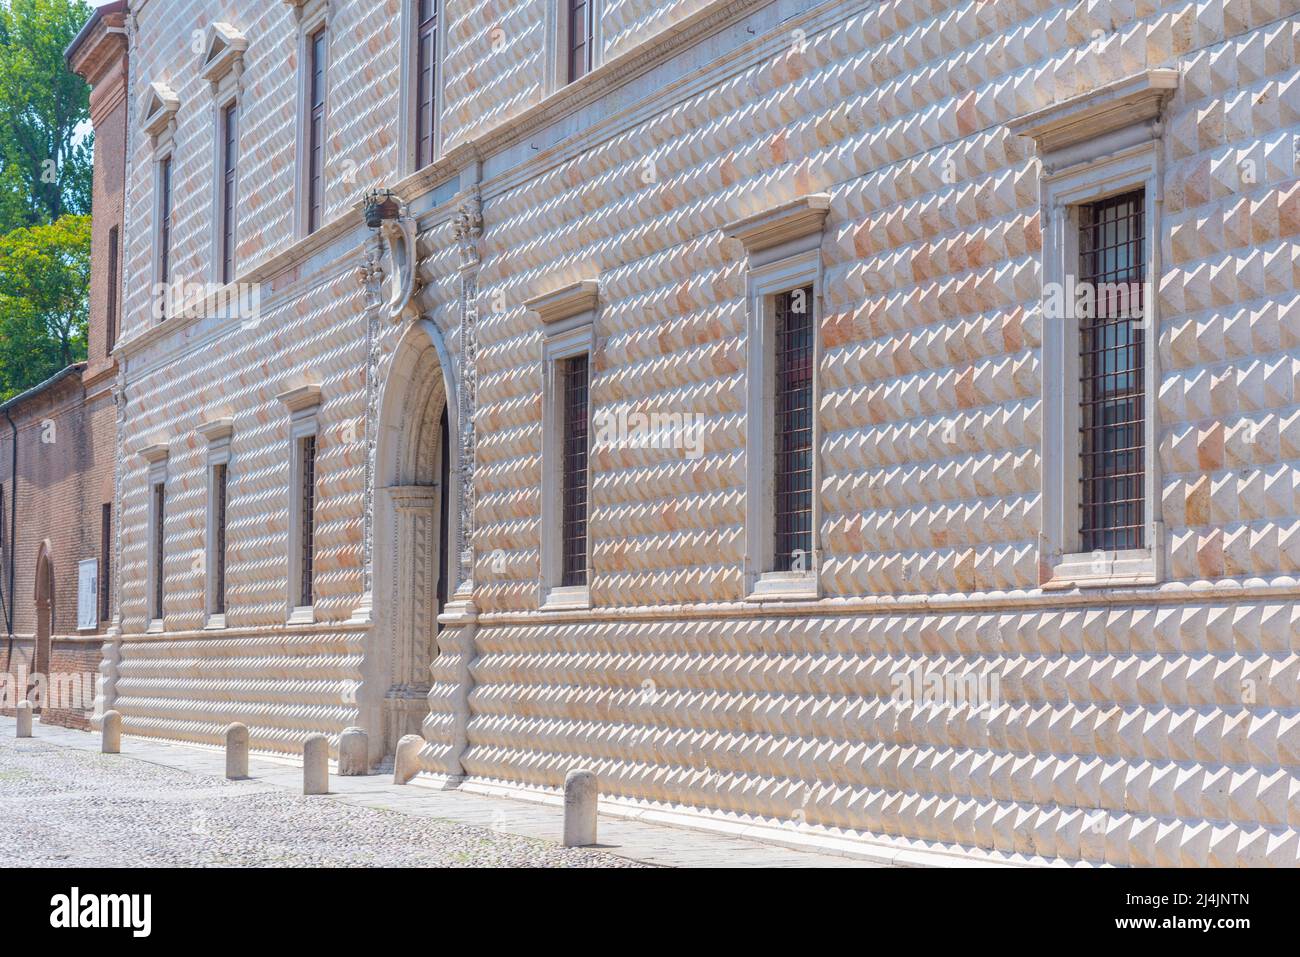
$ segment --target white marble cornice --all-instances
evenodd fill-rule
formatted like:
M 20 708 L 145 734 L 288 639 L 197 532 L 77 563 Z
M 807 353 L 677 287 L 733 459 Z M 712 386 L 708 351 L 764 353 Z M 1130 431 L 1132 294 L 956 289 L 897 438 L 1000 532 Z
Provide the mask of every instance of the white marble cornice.
M 169 454 L 169 446 L 165 443 L 154 443 L 140 450 L 140 455 L 151 465 L 156 465 L 164 463 L 168 460 Z
M 598 307 L 599 297 L 599 282 L 595 280 L 582 280 L 552 292 L 525 301 L 525 307 L 530 311 L 537 313 L 544 324 L 550 324 L 586 312 L 594 311 Z
M 214 444 L 229 440 L 233 434 L 233 417 L 222 417 L 205 422 L 199 425 L 196 430 L 202 435 L 209 444 Z
M 322 392 L 320 384 L 306 384 L 277 394 L 276 398 L 284 404 L 292 414 L 310 409 L 320 405 Z
M 1151 69 L 1125 78 L 1010 121 L 1007 126 L 1012 133 L 1034 139 L 1041 153 L 1050 153 L 1081 142 L 1098 138 L 1113 132 L 1158 118 L 1165 104 L 1176 91 L 1180 75 L 1177 69 Z
M 741 242 L 748 253 L 752 254 L 822 232 L 829 211 L 830 197 L 826 192 L 805 195 L 724 226 L 723 231 L 727 237 Z

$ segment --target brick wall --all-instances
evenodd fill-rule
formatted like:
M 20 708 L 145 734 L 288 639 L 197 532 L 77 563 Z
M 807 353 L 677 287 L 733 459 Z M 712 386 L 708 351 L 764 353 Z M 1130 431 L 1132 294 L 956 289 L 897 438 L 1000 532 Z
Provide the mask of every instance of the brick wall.
M 100 654 L 99 640 L 109 623 L 102 620 L 93 631 L 78 631 L 78 562 L 88 558 L 101 559 L 101 513 L 103 504 L 113 502 L 114 406 L 107 392 L 93 401 L 85 400 L 79 366 L 67 377 L 13 409 L 9 412 L 17 426 L 18 461 L 15 535 L 10 540 L 8 508 L 15 504 L 15 483 L 11 468 L 13 439 L 7 427 L 0 436 L 0 479 L 6 500 L 5 529 L 6 547 L 14 562 L 13 611 L 15 646 L 13 669 L 32 667 L 32 645 L 38 626 L 37 575 L 42 555 L 46 556 L 52 572 L 51 671 L 97 672 Z M 90 706 L 89 700 L 82 709 L 64 708 L 43 716 L 43 720 L 80 726 Z M 8 667 L 8 636 L 0 650 Z M 8 578 L 4 591 L 9 599 Z
M 109 237 L 112 227 L 122 227 L 126 131 L 128 114 L 126 40 L 118 31 L 125 22 L 125 3 L 103 5 L 75 41 L 68 54 L 69 67 L 92 84 L 90 110 L 96 138 L 87 362 L 76 367 L 68 375 L 8 409 L 18 434 L 0 421 L 0 477 L 7 507 L 16 506 L 15 532 L 10 540 L 10 513 L 3 514 L 6 559 L 13 563 L 12 597 L 6 572 L 1 586 L 12 605 L 12 635 L 6 635 L 0 648 L 0 661 L 8 674 L 30 673 L 35 664 L 38 623 L 37 578 L 43 555 L 51 570 L 50 641 L 44 684 L 37 699 L 43 722 L 81 728 L 88 727 L 108 620 L 99 595 L 95 600 L 96 627 L 78 629 L 79 562 L 97 559 L 100 591 L 111 586 L 116 573 L 111 535 L 105 555 L 102 530 L 103 506 L 113 504 L 116 451 L 116 407 L 112 392 L 116 371 L 108 330 L 110 300 Z M 115 292 L 121 314 L 120 264 Z M 13 450 L 17 445 L 17 475 L 13 474 Z

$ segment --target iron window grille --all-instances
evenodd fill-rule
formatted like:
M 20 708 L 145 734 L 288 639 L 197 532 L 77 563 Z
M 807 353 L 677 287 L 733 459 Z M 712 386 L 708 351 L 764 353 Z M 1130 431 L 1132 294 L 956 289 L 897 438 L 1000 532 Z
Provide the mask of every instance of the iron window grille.
M 222 164 L 222 283 L 230 283 L 234 278 L 235 246 L 235 199 L 238 135 L 238 104 L 230 103 L 223 112 L 222 125 L 223 135 Z
M 326 28 L 322 27 L 309 37 L 309 98 L 310 108 L 308 140 L 308 232 L 314 232 L 321 225 L 323 213 L 323 143 L 326 79 Z
M 160 161 L 159 174 L 160 199 L 159 204 L 159 282 L 164 288 L 169 283 L 170 267 L 170 252 L 172 205 L 172 160 L 170 156 Z M 165 288 L 159 291 L 163 301 L 162 318 L 167 318 L 167 297 Z
M 316 436 L 310 435 L 301 439 L 300 540 L 300 581 L 299 604 L 304 607 L 313 605 L 314 516 Z
M 589 382 L 589 357 L 584 354 L 561 360 L 560 377 L 563 394 L 562 533 L 562 586 L 582 586 L 587 584 L 588 426 Z
M 1145 251 L 1144 244 L 1144 190 L 1138 190 L 1079 207 L 1080 282 L 1092 291 L 1092 308 L 1079 318 L 1080 378 L 1080 531 L 1083 551 L 1144 548 L 1145 451 L 1144 310 Z
M 214 494 L 215 501 L 213 563 L 213 614 L 225 614 L 226 608 L 227 485 L 227 467 L 224 463 L 213 466 Z
M 434 155 L 437 98 L 436 91 L 438 12 L 438 0 L 418 0 L 416 76 L 417 89 L 416 124 L 417 133 L 416 146 L 416 168 L 420 169 L 432 162 Z
M 812 537 L 812 447 L 813 287 L 807 286 L 778 294 L 774 298 L 774 431 L 774 571 L 808 571 Z
M 163 619 L 164 577 L 164 559 L 165 491 L 164 483 L 158 482 L 153 487 L 154 528 L 153 607 L 153 619 Z

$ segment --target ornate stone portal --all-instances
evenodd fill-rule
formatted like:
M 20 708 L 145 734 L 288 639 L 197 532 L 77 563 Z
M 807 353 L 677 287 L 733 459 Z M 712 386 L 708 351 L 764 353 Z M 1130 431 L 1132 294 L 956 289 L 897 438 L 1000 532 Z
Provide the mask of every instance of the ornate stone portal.
M 473 491 L 476 306 L 480 207 L 476 189 L 462 202 L 452 225 L 460 256 L 458 376 L 449 376 L 443 366 L 450 360 L 437 329 L 421 315 L 417 222 L 405 211 L 381 224 L 358 277 L 366 288 L 370 333 L 367 435 L 366 592 L 356 617 L 375 623 L 374 662 L 368 674 L 371 721 L 382 725 L 381 753 L 391 753 L 401 737 L 421 730 L 429 746 L 424 768 L 457 777 L 467 715 L 473 615 Z M 379 344 L 386 321 L 406 325 L 387 360 L 382 359 Z M 447 401 L 449 388 L 455 388 L 455 403 Z M 440 604 L 448 610 L 439 623 Z

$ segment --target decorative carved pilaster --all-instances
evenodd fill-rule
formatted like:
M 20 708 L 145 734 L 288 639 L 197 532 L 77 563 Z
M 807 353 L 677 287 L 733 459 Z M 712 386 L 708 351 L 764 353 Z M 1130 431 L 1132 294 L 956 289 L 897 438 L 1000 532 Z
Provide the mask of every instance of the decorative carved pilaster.
M 475 503 L 475 462 L 476 450 L 475 421 L 477 386 L 477 344 L 479 244 L 483 225 L 479 189 L 475 186 L 458 209 L 453 226 L 455 239 L 460 253 L 459 328 L 459 364 L 458 397 L 460 450 L 459 461 L 460 517 L 457 547 L 457 596 L 472 596 L 474 564 L 473 542 Z
M 353 621 L 366 622 L 371 621 L 374 589 L 374 540 L 375 490 L 378 413 L 378 379 L 380 314 L 383 306 L 382 285 L 385 273 L 382 263 L 382 241 L 377 235 L 372 244 L 366 243 L 366 256 L 358 268 L 358 279 L 365 293 L 367 350 L 365 384 L 366 394 L 366 410 L 364 426 L 365 455 L 364 461 L 363 564 L 363 597 L 352 615 Z

